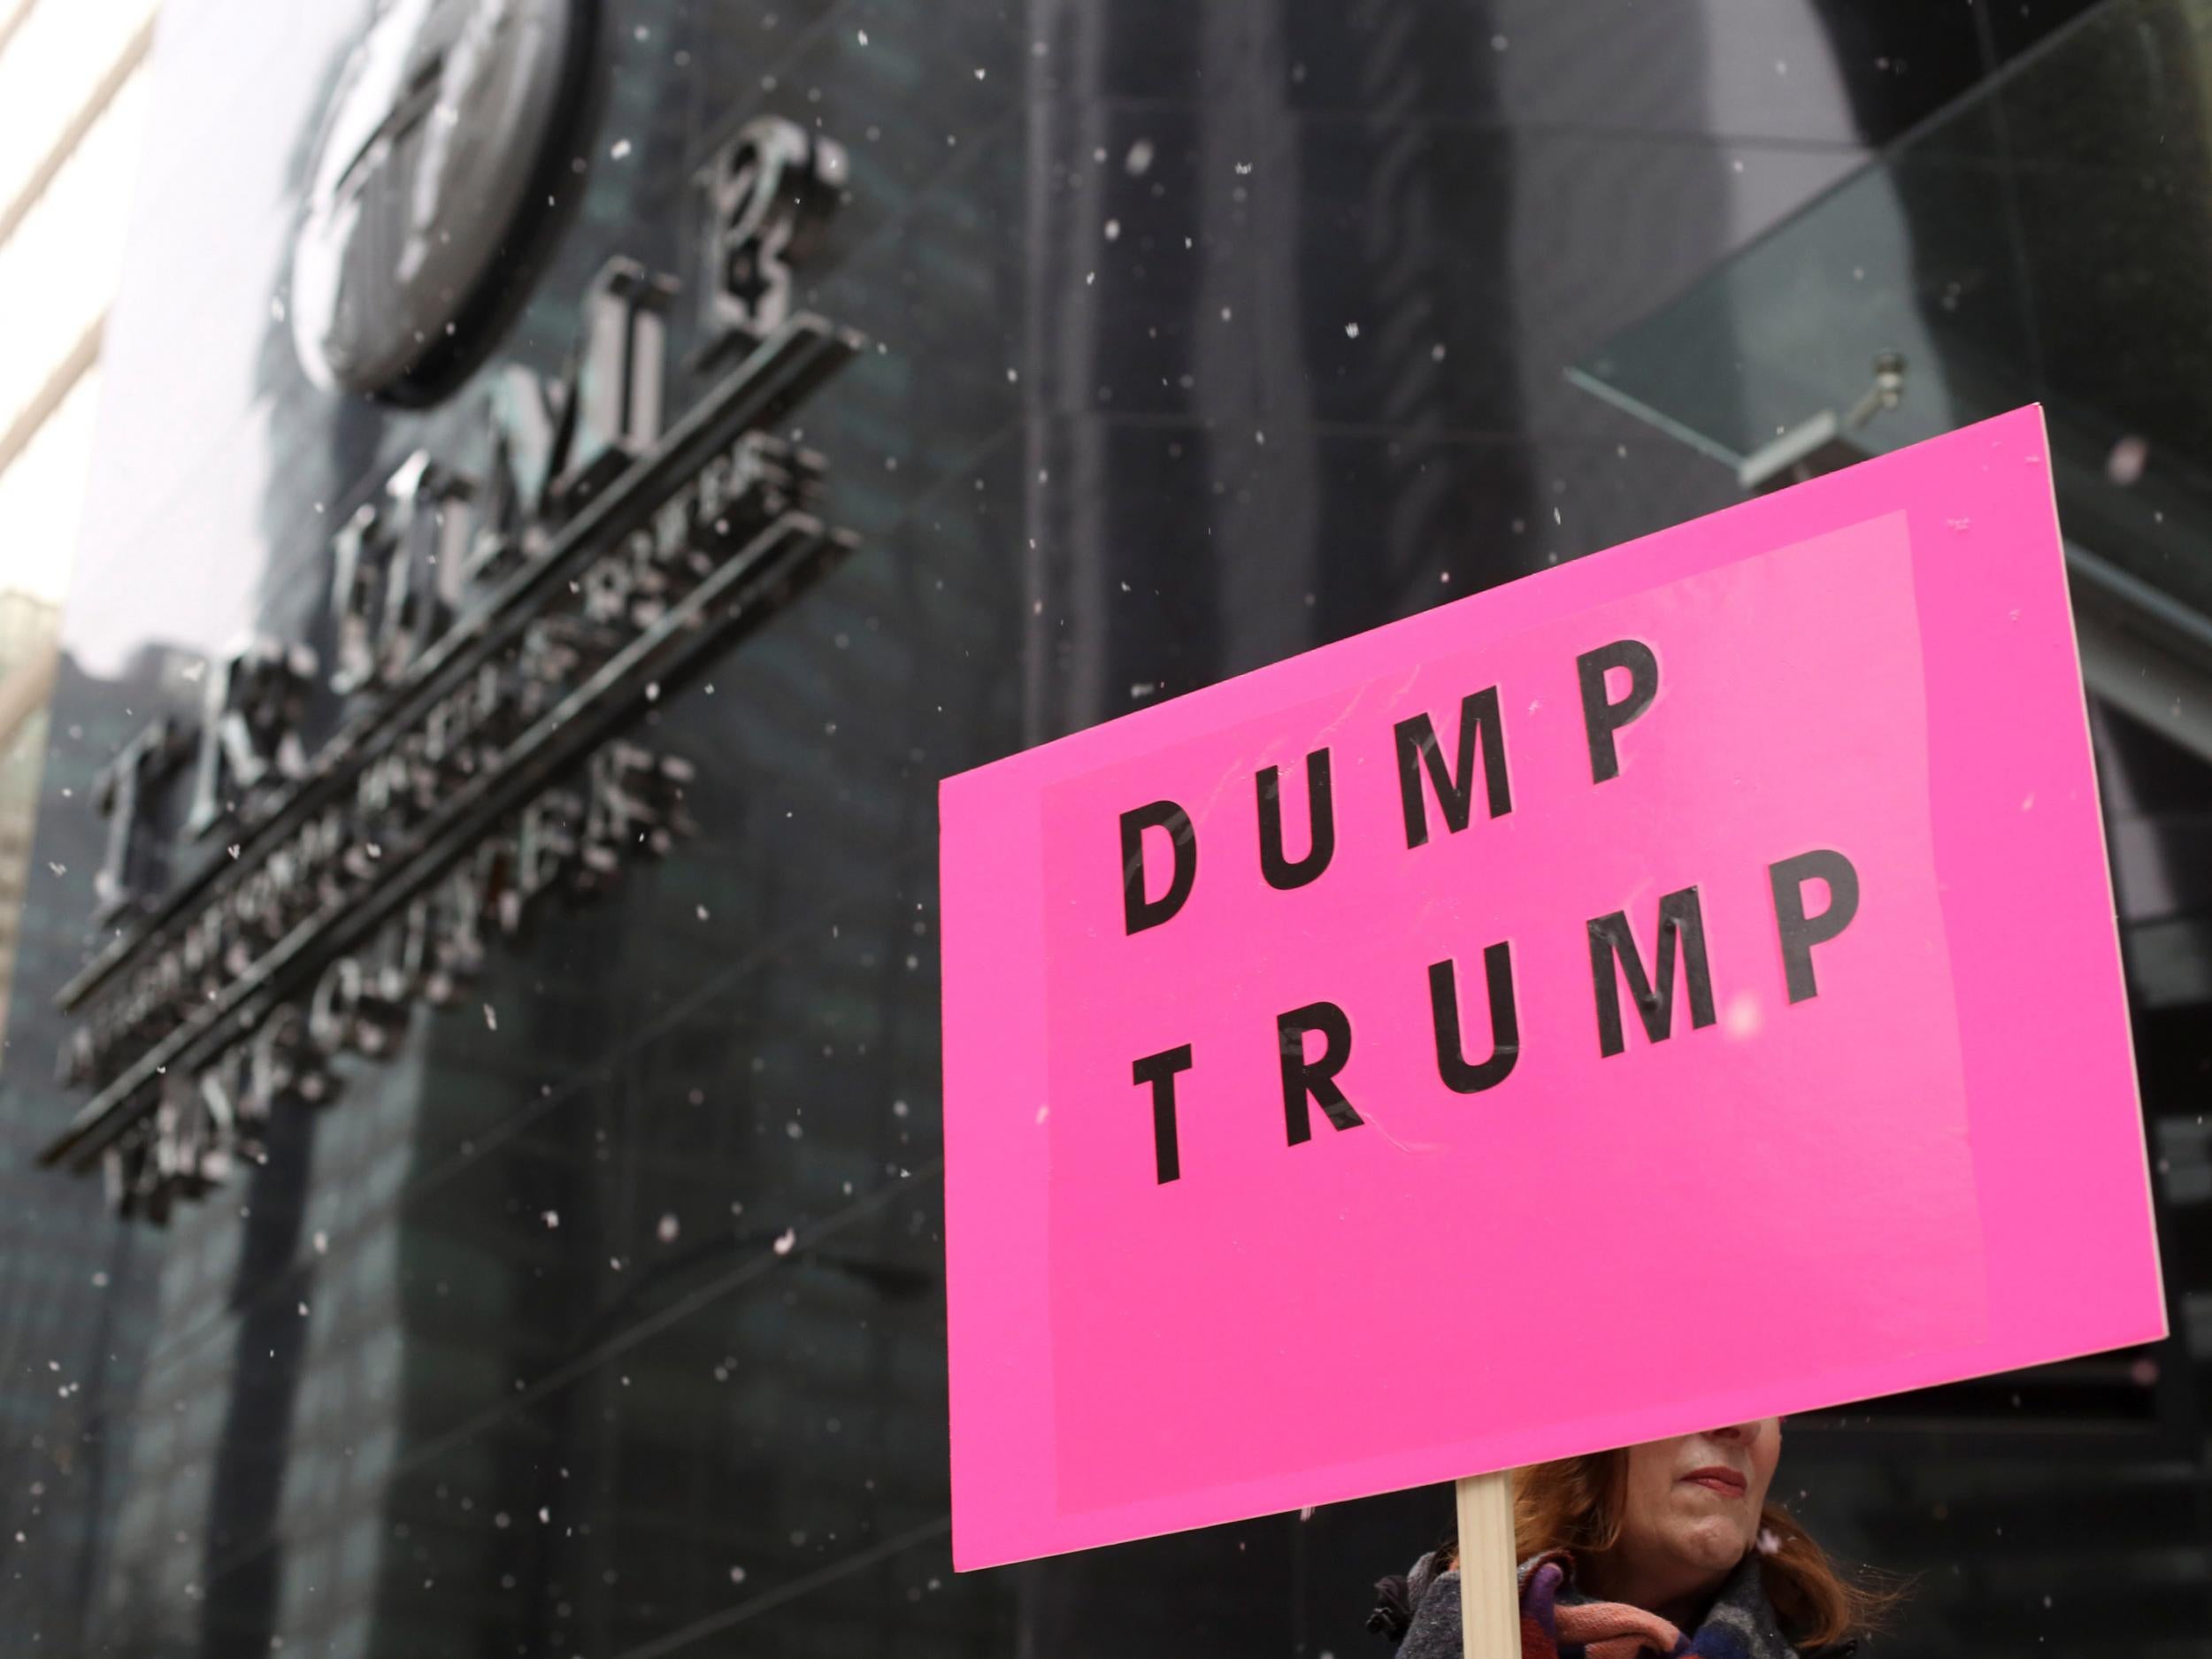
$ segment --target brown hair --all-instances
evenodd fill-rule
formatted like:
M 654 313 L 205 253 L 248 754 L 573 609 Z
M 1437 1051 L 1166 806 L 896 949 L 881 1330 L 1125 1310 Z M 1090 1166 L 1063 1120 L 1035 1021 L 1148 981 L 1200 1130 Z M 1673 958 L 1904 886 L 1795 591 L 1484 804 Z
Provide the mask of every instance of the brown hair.
M 1876 1629 L 1900 1596 L 1899 1590 L 1843 1574 L 1801 1525 L 1778 1504 L 1769 1503 L 1761 1513 L 1761 1552 L 1763 1585 L 1783 1627 L 1801 1648 L 1818 1648 Z M 1622 1448 L 1517 1469 L 1512 1477 L 1516 1554 L 1521 1561 L 1552 1549 L 1586 1557 L 1602 1555 L 1617 1542 L 1624 1520 L 1628 1452 Z M 1447 1565 L 1456 1560 L 1455 1543 L 1444 1554 Z

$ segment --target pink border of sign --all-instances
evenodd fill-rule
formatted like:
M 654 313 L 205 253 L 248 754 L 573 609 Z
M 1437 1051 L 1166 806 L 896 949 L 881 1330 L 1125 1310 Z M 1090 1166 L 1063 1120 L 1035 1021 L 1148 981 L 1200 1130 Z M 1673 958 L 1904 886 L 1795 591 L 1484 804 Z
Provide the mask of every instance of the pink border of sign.
M 1758 1415 L 1803 1410 L 2157 1339 L 2166 1329 L 2108 879 L 2083 880 L 2106 857 L 2040 411 L 2032 407 L 1317 650 L 944 781 L 942 786 L 947 1214 L 955 1563 L 964 1570 L 1437 1481 Z M 1048 1136 L 1003 1133 L 1047 1099 L 1042 795 L 1054 783 L 1363 680 L 1409 660 L 1521 632 L 1620 597 L 1894 511 L 1906 515 L 1926 664 L 1928 785 L 1941 906 L 1952 958 L 1988 1282 L 1986 1337 L 1966 1347 L 1889 1363 L 1809 1362 L 1792 1390 L 1671 1401 L 1588 1424 L 1444 1432 L 1417 1449 L 1071 1515 L 1058 1510 L 1047 1263 Z M 1977 855 L 1993 844 L 2006 849 L 2001 879 Z

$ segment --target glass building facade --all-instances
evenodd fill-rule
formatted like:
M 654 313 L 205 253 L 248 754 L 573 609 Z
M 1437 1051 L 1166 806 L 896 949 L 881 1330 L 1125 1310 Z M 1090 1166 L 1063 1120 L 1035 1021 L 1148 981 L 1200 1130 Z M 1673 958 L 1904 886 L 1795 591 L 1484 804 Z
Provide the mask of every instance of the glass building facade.
M 2158 1346 L 1792 1422 L 1778 1491 L 1837 1553 L 1916 1578 L 1886 1652 L 2212 1655 L 2212 1144 L 2201 1120 L 2212 1065 L 2212 741 L 2191 511 L 2212 4 L 2144 0 L 603 0 L 557 216 L 501 270 L 509 316 L 480 365 L 427 406 L 400 411 L 313 384 L 295 350 L 294 257 L 327 108 L 377 8 L 365 0 L 165 0 L 144 74 L 146 145 L 105 340 L 88 498 L 54 683 L 0 1084 L 0 1652 L 171 1659 L 710 1654 L 1379 1655 L 1368 1594 L 1449 1525 L 1449 1491 L 1413 1492 L 972 1576 L 949 1565 L 936 887 L 936 781 L 1027 745 L 1739 500 L 1746 490 L 2039 396 L 2052 408 L 2084 624 L 2175 1333 Z M 161 1224 L 113 1216 L 97 1179 L 38 1165 L 87 1101 L 49 1078 L 73 1024 L 54 998 L 119 924 L 95 920 L 113 850 L 101 779 L 153 718 L 198 720 L 211 670 L 250 636 L 308 645 L 320 666 L 296 723 L 309 754 L 342 726 L 339 531 L 419 449 L 483 471 L 488 396 L 569 362 L 593 279 L 617 256 L 683 281 L 667 312 L 670 419 L 700 405 L 726 368 L 700 352 L 714 160 L 766 115 L 843 147 L 841 199 L 795 256 L 795 302 L 867 342 L 774 430 L 825 458 L 824 513 L 857 549 L 644 710 L 623 738 L 690 763 L 674 844 L 495 934 L 451 1006 L 412 1008 L 382 1055 L 337 1059 L 326 1099 L 280 1102 L 253 1158 Z M 185 833 L 188 766 L 149 813 L 152 886 L 223 859 L 226 833 Z M 1387 1365 L 1392 1323 L 1420 1317 L 1431 1263 L 1411 1263 L 1346 1340 Z M 1902 355 L 1902 390 L 1855 421 L 1885 351 Z M 1560 1226 L 1597 1201 L 1558 1170 Z

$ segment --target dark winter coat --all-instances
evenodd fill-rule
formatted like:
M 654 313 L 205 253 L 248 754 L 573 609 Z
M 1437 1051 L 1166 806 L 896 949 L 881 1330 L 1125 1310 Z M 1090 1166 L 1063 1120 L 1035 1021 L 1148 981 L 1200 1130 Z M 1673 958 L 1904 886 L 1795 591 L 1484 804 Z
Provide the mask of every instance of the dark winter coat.
M 1532 1558 L 1519 1566 L 1524 1655 L 1529 1659 L 1579 1659 L 1658 1651 L 1639 1640 L 1638 1623 L 1671 1631 L 1650 1615 L 1596 1602 L 1572 1587 L 1567 1558 L 1555 1554 Z M 1371 1628 L 1401 1640 L 1396 1659 L 1463 1659 L 1459 1575 L 1456 1571 L 1437 1571 L 1434 1555 L 1423 1556 L 1405 1579 L 1385 1580 Z M 1673 1647 L 1673 1654 L 1705 1659 L 1803 1659 L 1784 1634 L 1764 1586 L 1758 1556 L 1747 1557 L 1724 1583 L 1701 1626 Z M 1855 1643 L 1824 1649 L 1818 1659 L 1847 1659 Z M 1610 1639 L 1589 1640 L 1603 1630 Z

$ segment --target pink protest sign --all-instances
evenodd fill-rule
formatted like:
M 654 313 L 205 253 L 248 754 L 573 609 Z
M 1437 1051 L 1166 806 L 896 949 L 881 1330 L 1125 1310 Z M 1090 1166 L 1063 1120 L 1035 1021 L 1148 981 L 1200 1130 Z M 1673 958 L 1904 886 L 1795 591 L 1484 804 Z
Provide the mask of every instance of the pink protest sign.
M 955 1560 L 972 1568 L 1454 1478 L 2157 1339 L 2164 1322 L 2107 867 L 2040 412 L 2031 408 L 1256 672 L 946 781 L 942 794 L 948 1222 Z

